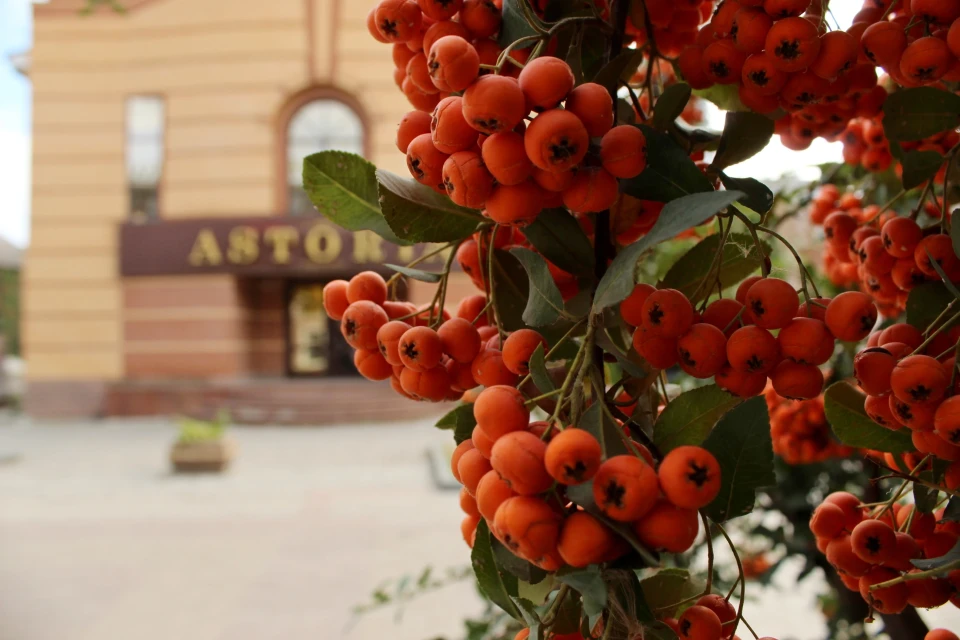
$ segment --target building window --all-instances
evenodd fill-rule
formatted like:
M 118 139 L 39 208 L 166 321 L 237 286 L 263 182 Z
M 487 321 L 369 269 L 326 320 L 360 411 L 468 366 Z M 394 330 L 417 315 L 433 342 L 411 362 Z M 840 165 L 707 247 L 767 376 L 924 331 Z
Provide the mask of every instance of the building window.
M 134 221 L 141 222 L 158 218 L 158 193 L 164 162 L 165 132 L 165 103 L 163 98 L 156 96 L 132 96 L 126 102 L 126 164 L 130 203 L 130 218 Z
M 307 103 L 298 109 L 290 119 L 287 131 L 287 183 L 289 210 L 290 215 L 310 215 L 315 209 L 302 188 L 302 174 L 303 158 L 319 151 L 338 150 L 359 154 L 364 153 L 364 130 L 362 121 L 355 111 L 342 102 L 329 99 L 319 99 Z

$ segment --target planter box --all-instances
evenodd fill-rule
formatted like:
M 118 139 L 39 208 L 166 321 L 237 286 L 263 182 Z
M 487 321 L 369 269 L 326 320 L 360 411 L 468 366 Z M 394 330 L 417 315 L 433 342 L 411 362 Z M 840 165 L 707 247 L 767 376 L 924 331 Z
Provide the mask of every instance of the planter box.
M 235 442 L 228 436 L 220 440 L 206 442 L 188 443 L 178 442 L 173 445 L 170 454 L 170 460 L 175 472 L 182 473 L 216 473 L 226 470 L 236 455 L 237 447 Z

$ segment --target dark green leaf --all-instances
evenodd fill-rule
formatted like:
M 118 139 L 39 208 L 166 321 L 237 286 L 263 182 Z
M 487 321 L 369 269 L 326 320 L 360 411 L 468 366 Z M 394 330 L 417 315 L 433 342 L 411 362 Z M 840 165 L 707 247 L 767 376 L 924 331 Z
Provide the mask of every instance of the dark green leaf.
M 657 101 L 654 109 L 653 120 L 653 126 L 662 130 L 666 129 L 681 115 L 691 96 L 691 89 L 689 85 L 684 83 L 678 83 L 667 87 Z
M 898 142 L 920 140 L 948 130 L 955 129 L 960 123 L 960 97 L 949 91 L 926 87 L 919 87 L 900 90 L 888 96 L 883 107 L 884 115 L 883 122 L 885 134 L 889 140 Z
M 682 148 L 669 136 L 646 125 L 638 125 L 645 135 L 647 148 L 647 167 L 638 177 L 621 181 L 621 190 L 635 198 L 664 202 L 668 202 L 689 194 L 713 191 L 713 186 L 709 180 L 690 158 L 686 150 Z
M 951 235 L 953 250 L 955 255 L 960 256 L 960 210 L 955 210 L 951 216 Z
M 682 608 L 675 603 L 689 599 L 703 591 L 703 583 L 691 576 L 689 572 L 684 569 L 674 568 L 661 569 L 654 575 L 641 581 L 641 585 L 647 604 L 662 617 L 677 617 Z M 682 607 L 685 608 L 693 603 L 691 602 Z
M 542 633 L 539 633 L 539 629 L 533 627 L 538 627 L 540 623 L 540 619 L 532 602 L 522 598 L 516 597 L 512 599 L 517 606 L 523 620 L 530 630 L 532 637 L 535 633 L 537 638 L 542 638 Z
M 502 9 L 502 20 L 498 42 L 500 48 L 504 49 L 512 43 L 520 38 L 537 34 L 533 27 L 529 24 L 521 6 L 526 0 L 503 0 Z M 536 41 L 532 40 L 516 48 L 521 49 L 534 45 Z
M 765 214 L 773 207 L 774 197 L 772 191 L 764 184 L 753 178 L 737 178 L 731 177 L 721 172 L 720 177 L 721 181 L 726 189 L 731 190 L 739 190 L 746 194 L 745 198 L 741 200 L 742 203 L 760 214 Z
M 729 84 L 723 85 L 717 84 L 705 89 L 697 90 L 693 92 L 696 96 L 700 97 L 713 103 L 723 111 L 734 112 L 745 112 L 750 110 L 740 101 L 738 84 Z
M 747 514 L 753 510 L 757 489 L 776 484 L 769 417 L 766 402 L 762 396 L 748 400 L 724 415 L 702 445 L 715 456 L 721 467 L 721 489 L 716 499 L 705 508 L 706 514 L 716 523 Z
M 552 633 L 561 635 L 574 633 L 579 630 L 580 626 L 581 613 L 582 607 L 579 599 L 574 597 L 567 597 L 561 604 L 553 625 L 551 629 Z
M 774 122 L 769 117 L 750 112 L 727 112 L 724 128 L 717 152 L 711 165 L 712 169 L 721 170 L 749 159 L 765 148 L 774 134 Z
M 506 572 L 523 581 L 530 584 L 536 584 L 542 582 L 547 574 L 545 571 L 520 558 L 515 555 L 495 538 L 491 538 L 491 544 L 495 560 L 499 569 Z
M 618 604 L 620 609 L 628 613 L 630 621 L 636 621 L 647 625 L 655 623 L 656 618 L 646 601 L 640 582 L 635 572 L 629 571 L 617 571 L 616 573 L 610 572 L 613 577 L 610 581 L 611 591 L 610 596 Z M 618 637 L 614 633 L 611 637 Z
M 939 492 L 921 484 L 914 483 L 913 488 L 914 501 L 917 508 L 921 513 L 932 513 L 936 507 L 939 497 Z M 920 478 L 927 479 L 924 474 L 920 474 Z
M 321 214 L 339 226 L 352 231 L 371 230 L 390 242 L 407 244 L 395 235 L 382 214 L 378 199 L 378 189 L 375 166 L 358 155 L 339 151 L 325 151 L 305 157 L 303 165 L 303 186 L 311 201 Z
M 539 343 L 529 360 L 529 367 L 532 379 L 540 392 L 545 393 L 555 390 L 555 386 L 549 374 L 545 364 L 545 352 L 542 344 Z
M 639 49 L 625 49 L 599 70 L 592 81 L 601 85 L 614 92 L 618 87 L 621 80 L 628 81 L 634 74 L 643 60 L 645 53 Z
M 598 28 L 586 27 L 583 31 L 580 54 L 582 73 L 584 79 L 593 78 L 598 75 L 605 63 L 609 47 L 609 36 Z
M 596 342 L 605 352 L 614 356 L 622 369 L 633 377 L 643 378 L 650 374 L 652 369 L 636 351 L 631 347 L 624 351 L 612 340 L 605 327 L 605 331 L 596 333 Z
M 564 209 L 545 209 L 537 217 L 535 221 L 523 229 L 524 236 L 539 252 L 545 258 L 566 272 L 578 275 L 588 275 L 594 272 L 594 253 L 590 242 L 575 218 Z
M 552 324 L 564 313 L 564 305 L 562 297 L 542 256 L 524 247 L 515 247 L 509 251 L 520 261 L 527 273 L 529 294 L 526 306 L 522 315 L 523 320 L 528 326 L 539 327 Z
M 709 385 L 682 393 L 668 404 L 655 423 L 653 436 L 656 446 L 665 454 L 676 447 L 684 445 L 699 445 L 703 443 L 722 416 L 742 402 L 740 398 L 726 392 L 715 385 Z
M 917 568 L 925 571 L 939 569 L 956 562 L 960 560 L 960 541 L 958 541 L 952 549 L 942 556 L 930 559 L 916 560 L 911 560 L 911 563 Z
M 584 613 L 593 621 L 601 614 L 607 605 L 607 586 L 599 569 L 595 565 L 584 569 L 562 570 L 555 575 L 559 581 L 569 586 L 581 594 Z
M 947 288 L 940 282 L 922 284 L 913 288 L 909 294 L 906 306 L 907 322 L 917 328 L 924 329 L 933 322 L 954 298 Z
M 903 169 L 902 180 L 905 189 L 911 189 L 921 185 L 934 177 L 944 162 L 943 156 L 935 151 L 914 151 L 905 152 L 901 161 Z
M 706 219 L 724 209 L 744 194 L 738 191 L 703 192 L 678 198 L 667 203 L 654 226 L 648 234 L 622 250 L 613 261 L 597 288 L 593 307 L 595 314 L 625 299 L 633 290 L 635 282 L 634 274 L 637 262 L 643 253 L 665 240 L 671 239 L 683 231 L 703 223 Z
M 844 382 L 837 382 L 827 389 L 824 395 L 824 408 L 827 419 L 836 435 L 841 442 L 850 446 L 892 453 L 906 453 L 914 450 L 909 430 L 903 429 L 892 431 L 876 424 L 866 413 L 864 409 L 865 396 L 851 385 Z
M 418 269 L 390 264 L 385 264 L 385 266 L 391 269 L 415 280 L 430 283 L 436 283 L 440 282 L 442 278 L 442 274 L 423 271 Z
M 453 430 L 455 442 L 458 444 L 472 437 L 472 432 L 477 423 L 474 417 L 472 404 L 465 404 L 457 407 L 439 419 L 435 426 L 438 428 L 446 430 Z
M 957 288 L 947 276 L 943 270 L 941 265 L 928 250 L 927 253 L 931 267 L 935 270 L 941 281 L 946 288 L 955 299 L 960 300 L 960 292 Z
M 955 522 L 960 521 L 960 498 L 956 497 L 952 497 L 947 504 L 942 517 L 942 520 Z
M 517 606 L 510 597 L 517 595 L 517 578 L 498 569 L 496 563 L 492 544 L 495 540 L 491 535 L 485 521 L 481 520 L 476 531 L 476 537 L 471 557 L 473 569 L 480 589 L 487 599 L 491 601 L 517 620 L 522 619 Z
M 722 237 L 718 234 L 714 234 L 702 240 L 683 256 L 672 266 L 663 279 L 662 287 L 676 289 L 687 295 L 694 304 L 709 296 L 715 288 L 709 283 L 704 287 L 699 286 L 711 269 Z M 720 266 L 719 279 L 723 286 L 727 287 L 742 280 L 761 267 L 763 259 L 749 234 L 731 234 L 723 246 L 722 260 Z M 763 243 L 764 255 L 770 255 L 771 251 L 769 244 Z
M 376 175 L 379 186 L 379 200 L 382 213 L 390 227 L 398 237 L 411 242 L 444 242 L 460 240 L 469 236 L 484 219 L 476 211 L 455 205 L 450 199 L 411 179 L 403 178 L 383 170 L 377 170 Z
M 606 458 L 618 455 L 625 454 L 629 452 L 617 427 L 609 417 L 602 409 L 599 402 L 595 402 L 583 413 L 577 426 L 589 432 L 598 440 Z
M 497 307 L 505 330 L 510 332 L 527 327 L 522 318 L 523 312 L 526 306 L 528 297 L 528 277 L 523 267 L 515 256 L 506 250 L 496 249 L 494 252 L 492 285 L 496 292 Z

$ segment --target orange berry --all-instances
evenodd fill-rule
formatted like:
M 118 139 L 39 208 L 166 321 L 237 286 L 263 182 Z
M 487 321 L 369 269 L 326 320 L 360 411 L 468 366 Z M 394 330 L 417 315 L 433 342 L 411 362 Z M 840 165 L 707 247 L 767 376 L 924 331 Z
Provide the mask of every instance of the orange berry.
M 594 477 L 593 491 L 594 499 L 601 511 L 610 518 L 622 522 L 628 522 L 640 519 L 651 509 L 656 501 L 658 482 L 657 475 L 651 466 L 641 459 L 631 455 L 618 455 L 608 459 L 601 464 Z
M 793 73 L 804 70 L 815 62 L 819 54 L 820 48 L 820 40 L 817 27 L 805 19 L 798 17 L 789 17 L 778 21 L 768 31 L 765 42 L 765 51 L 777 68 L 786 73 Z
M 916 40 L 906 47 L 900 61 L 899 70 L 906 77 L 919 84 L 930 84 L 939 80 L 945 75 L 955 61 L 945 41 L 935 37 L 927 36 Z
M 378 350 L 377 337 L 377 331 L 389 320 L 383 308 L 368 300 L 360 300 L 349 305 L 342 316 L 341 323 L 341 332 L 349 345 L 356 349 L 362 349 L 370 351 Z
M 835 345 L 834 338 L 827 328 L 824 322 L 811 318 L 798 317 L 793 320 L 779 332 L 777 339 L 782 356 L 804 364 L 820 365 L 825 363 L 832 357 Z
M 713 611 L 719 619 L 723 628 L 722 637 L 729 639 L 733 632 L 733 622 L 737 617 L 737 609 L 726 599 L 722 596 L 717 594 L 709 594 L 701 597 L 695 604 L 699 606 L 703 606 Z
M 408 146 L 406 159 L 408 169 L 415 180 L 432 188 L 443 188 L 443 177 L 442 173 L 444 164 L 448 156 L 437 149 L 433 142 L 431 134 L 421 134 L 412 140 Z
M 385 280 L 378 273 L 371 271 L 364 271 L 354 276 L 349 282 L 346 289 L 346 297 L 349 303 L 365 300 L 370 301 L 378 305 L 382 305 L 386 299 L 387 295 L 387 288 Z
M 801 364 L 788 360 L 783 360 L 770 375 L 771 382 L 776 392 L 787 399 L 803 400 L 815 398 L 822 392 L 824 381 L 823 374 L 817 366 L 809 364 Z
M 480 451 L 483 456 L 489 460 L 492 455 L 492 449 L 495 442 L 480 426 L 475 426 L 471 433 L 471 440 L 474 444 L 475 448 Z
M 441 153 L 448 154 L 473 148 L 476 144 L 477 138 L 477 133 L 466 121 L 462 112 L 462 99 L 457 96 L 450 96 L 441 100 L 434 110 L 430 125 L 430 129 L 434 146 Z
M 526 154 L 523 136 L 513 131 L 501 131 L 490 136 L 484 143 L 481 150 L 483 159 L 487 169 L 501 185 L 513 186 L 524 182 L 532 175 L 533 166 Z
M 525 149 L 530 160 L 534 165 L 546 171 L 561 172 L 577 166 L 585 156 L 589 146 L 589 136 L 585 127 L 576 115 L 568 111 L 560 109 L 551 109 L 538 115 L 527 128 L 524 138 Z
M 881 66 L 887 69 L 894 69 L 899 70 L 899 62 L 907 46 L 907 36 L 901 26 L 893 22 L 885 21 L 879 21 L 867 27 L 861 36 L 860 45 L 862 51 L 867 59 L 877 66 Z
M 950 375 L 933 357 L 922 355 L 915 355 L 904 358 L 897 363 L 890 376 L 890 383 L 893 394 L 902 402 L 914 404 L 926 404 L 937 403 L 943 396 L 950 384 Z
M 830 331 L 837 340 L 853 342 L 857 342 L 865 338 L 873 328 L 877 320 L 878 312 L 871 298 L 862 292 L 848 291 L 838 295 L 828 304 L 825 314 L 825 322 Z
M 826 33 L 820 38 L 821 44 L 820 51 L 816 60 L 810 67 L 810 71 L 818 76 L 827 80 L 832 80 L 846 73 L 853 68 L 856 63 L 859 52 L 858 41 L 847 32 L 838 30 Z
M 459 461 L 463 454 L 472 449 L 474 449 L 474 444 L 468 439 L 459 444 L 455 449 L 451 457 L 451 471 L 456 480 L 462 484 L 462 481 L 460 477 L 458 467 Z
M 616 179 L 603 168 L 589 167 L 591 168 L 582 168 L 576 173 L 570 186 L 562 192 L 562 199 L 564 206 L 572 212 L 581 214 L 588 213 L 596 213 L 611 208 L 615 202 L 619 192 L 619 186 Z
M 383 357 L 378 351 L 374 350 L 367 351 L 359 348 L 354 354 L 354 364 L 358 372 L 367 379 L 373 381 L 380 381 L 389 379 L 393 373 L 392 367 Z
M 678 507 L 666 499 L 660 499 L 641 519 L 633 523 L 633 530 L 644 545 L 653 550 L 661 550 L 671 553 L 681 553 L 687 551 L 693 544 L 699 530 L 699 518 L 696 510 Z
M 375 10 L 374 15 L 374 21 L 377 31 L 384 41 L 394 43 L 407 41 L 414 37 L 421 28 L 422 20 L 422 13 L 416 2 L 412 0 L 382 0 Z
M 515 387 L 504 385 L 489 386 L 481 392 L 474 403 L 473 412 L 478 425 L 486 431 L 495 441 L 508 433 L 526 429 L 529 422 L 530 412 L 521 393 Z
M 608 90 L 600 84 L 588 82 L 575 87 L 568 95 L 565 105 L 565 109 L 578 117 L 586 129 L 590 137 L 601 137 L 609 131 L 614 124 L 613 102 Z
M 471 495 L 476 495 L 476 490 L 479 483 L 485 474 L 492 470 L 491 463 L 484 457 L 480 451 L 472 447 L 465 450 L 459 457 L 457 464 L 457 476 L 461 482 Z
M 839 573 L 848 575 L 854 578 L 859 578 L 868 572 L 871 565 L 855 554 L 851 545 L 851 536 L 844 534 L 835 538 L 827 545 L 825 554 L 828 561 Z
M 788 80 L 788 75 L 776 67 L 771 57 L 765 54 L 753 54 L 748 57 L 744 63 L 741 73 L 741 79 L 744 87 L 748 87 L 763 96 L 775 96 L 779 93 Z
M 656 288 L 648 284 L 641 284 L 636 285 L 630 295 L 620 303 L 620 313 L 625 323 L 636 328 L 642 324 L 642 306 L 648 296 L 657 290 Z
M 421 372 L 405 367 L 400 375 L 400 386 L 411 396 L 416 399 L 434 402 L 440 402 L 448 399 L 450 388 L 449 374 L 444 366 L 439 365 Z
M 497 185 L 487 199 L 485 212 L 494 221 L 504 225 L 522 224 L 530 221 L 538 215 L 544 206 L 545 191 L 532 180 L 528 179 L 516 185 Z
M 899 577 L 899 572 L 883 567 L 874 567 L 865 573 L 859 580 L 860 593 L 866 602 L 876 611 L 883 614 L 898 614 L 906 608 L 909 592 L 904 582 L 893 586 L 871 591 L 870 586 Z
M 860 387 L 870 396 L 886 396 L 891 391 L 890 376 L 896 364 L 896 360 L 890 352 L 880 347 L 873 347 L 860 352 L 854 359 L 854 374 Z
M 511 130 L 519 124 L 526 113 L 525 98 L 515 79 L 497 75 L 483 75 L 467 88 L 463 96 L 463 115 L 473 128 L 482 133 L 490 134 Z
M 493 528 L 497 536 L 512 552 L 533 562 L 538 562 L 550 555 L 556 554 L 562 522 L 562 517 L 542 499 L 530 496 L 517 496 L 508 499 L 502 503 L 496 512 Z
M 464 0 L 459 15 L 460 21 L 469 31 L 474 38 L 488 38 L 499 32 L 501 20 L 501 11 L 492 0 Z
M 737 319 L 743 309 L 743 305 L 734 299 L 726 298 L 722 298 L 708 304 L 703 313 L 702 318 L 703 322 L 714 326 L 723 331 L 728 338 L 738 329 L 742 326 L 741 321 Z
M 599 443 L 593 435 L 581 429 L 569 427 L 553 437 L 546 449 L 544 461 L 547 472 L 558 482 L 568 485 L 576 485 L 591 479 L 595 474 L 601 463 L 602 451 Z
M 799 16 L 810 8 L 810 0 L 764 0 L 763 6 L 766 13 L 778 20 L 786 18 Z
M 894 556 L 896 545 L 895 531 L 884 521 L 873 519 L 868 519 L 859 523 L 851 532 L 851 546 L 855 554 L 863 560 L 871 564 L 883 564 Z
M 434 330 L 427 327 L 417 326 L 408 330 L 402 335 L 398 344 L 398 353 L 402 364 L 413 371 L 420 372 L 433 368 L 440 364 L 443 353 L 440 338 Z
M 696 446 L 680 446 L 668 453 L 661 463 L 658 473 L 661 488 L 668 499 L 680 508 L 700 509 L 713 501 L 720 489 L 721 475 L 719 464 L 714 456 L 707 450 Z
M 746 54 L 738 49 L 732 38 L 723 38 L 713 42 L 704 49 L 702 60 L 703 70 L 707 78 L 717 84 L 735 84 L 739 82 L 746 59 Z
M 678 338 L 687 332 L 693 324 L 694 314 L 692 305 L 685 295 L 675 289 L 661 289 L 649 295 L 642 306 L 643 322 L 642 326 L 654 336 L 666 338 Z
M 565 563 L 571 566 L 581 568 L 594 564 L 598 564 L 605 561 L 610 551 L 618 546 L 619 538 L 604 524 L 586 512 L 578 511 L 567 516 L 563 523 L 558 543 L 558 551 Z
M 540 344 L 547 350 L 547 341 L 537 332 L 530 329 L 520 329 L 510 334 L 504 343 L 502 350 L 504 365 L 512 372 L 518 375 L 527 375 L 529 371 L 529 359 Z
M 655 335 L 647 329 L 641 326 L 634 331 L 632 343 L 635 351 L 645 359 L 652 366 L 658 369 L 667 369 L 677 364 L 679 357 L 677 350 L 677 338 L 667 338 Z
M 343 280 L 333 280 L 326 284 L 323 289 L 323 303 L 325 312 L 329 318 L 336 321 L 340 321 L 350 302 L 347 297 L 347 293 L 348 283 Z
M 544 458 L 547 445 L 535 435 L 527 431 L 514 431 L 497 439 L 492 449 L 491 462 L 493 467 L 510 486 L 516 492 L 521 495 L 531 495 L 543 492 L 552 485 L 553 480 L 544 467 Z
M 433 42 L 426 60 L 426 65 L 431 82 L 439 91 L 454 92 L 464 91 L 477 79 L 480 62 L 478 52 L 466 39 L 457 35 L 446 35 Z
M 640 128 L 628 125 L 622 125 L 610 129 L 601 139 L 600 155 L 603 168 L 616 178 L 632 178 L 640 174 L 646 166 L 646 140 Z
M 726 344 L 726 357 L 732 369 L 743 373 L 758 374 L 766 374 L 773 370 L 781 360 L 779 343 L 768 330 L 753 325 L 749 325 L 737 330 L 731 335 Z
M 456 14 L 461 8 L 463 4 L 463 0 L 418 0 L 418 4 L 422 12 L 426 15 L 435 20 L 448 20 Z
M 812 533 L 819 538 L 832 539 L 837 537 L 844 532 L 846 524 L 846 517 L 845 513 L 841 507 L 832 503 L 824 502 L 815 509 L 809 525 Z
M 767 382 L 766 374 L 762 373 L 751 373 L 738 371 L 727 365 L 716 374 L 715 381 L 720 388 L 740 397 L 746 398 L 759 396 L 763 392 Z
M 476 536 L 476 530 L 480 520 L 479 516 L 475 515 L 467 515 L 461 522 L 461 532 L 465 542 L 472 549 L 474 545 Z
M 680 632 L 679 637 L 683 640 L 718 640 L 722 634 L 722 627 L 720 619 L 714 611 L 704 606 L 695 605 L 688 608 L 683 612 L 678 620 Z
M 914 258 L 919 269 L 926 275 L 939 278 L 936 270 L 931 263 L 931 258 L 938 264 L 951 281 L 960 280 L 960 259 L 954 254 L 950 237 L 944 234 L 934 234 L 924 238 L 917 246 L 914 253 Z
M 541 56 L 527 63 L 518 76 L 518 83 L 525 96 L 528 110 L 539 112 L 555 108 L 564 101 L 574 86 L 574 76 L 568 64 L 562 59 L 549 56 Z
M 480 337 L 476 327 L 469 321 L 463 318 L 457 317 L 446 321 L 438 328 L 437 333 L 440 339 L 443 352 L 459 363 L 470 364 L 479 352 L 481 344 Z
M 455 203 L 461 206 L 476 209 L 483 208 L 494 187 L 494 179 L 485 166 L 479 153 L 472 151 L 458 151 L 450 156 L 444 163 L 442 172 L 443 184 L 448 197 Z
M 397 136 L 397 147 L 402 153 L 406 154 L 411 141 L 418 136 L 424 134 L 429 134 L 431 130 L 431 115 L 422 111 L 411 111 L 403 116 L 398 127 Z
M 783 280 L 768 277 L 762 279 L 751 286 L 747 292 L 745 305 L 747 309 L 748 319 L 760 327 L 766 329 L 782 329 L 796 316 L 799 308 L 799 298 L 792 285 Z
M 477 486 L 476 493 L 476 501 L 479 512 L 485 519 L 492 522 L 500 505 L 508 499 L 517 495 L 495 470 L 489 470 L 481 479 Z
M 678 339 L 677 346 L 680 367 L 691 376 L 702 379 L 713 377 L 727 363 L 726 349 L 727 339 L 721 330 L 712 325 L 704 323 L 693 324 L 689 331 Z

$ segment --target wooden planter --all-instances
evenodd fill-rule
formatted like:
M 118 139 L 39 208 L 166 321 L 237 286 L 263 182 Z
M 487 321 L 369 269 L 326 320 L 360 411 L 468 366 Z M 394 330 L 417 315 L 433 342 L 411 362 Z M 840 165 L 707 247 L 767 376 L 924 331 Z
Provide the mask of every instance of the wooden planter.
M 218 473 L 227 469 L 235 456 L 237 448 L 235 442 L 231 439 L 226 437 L 219 440 L 204 442 L 188 443 L 178 442 L 173 445 L 170 454 L 170 460 L 175 472 L 180 473 Z

